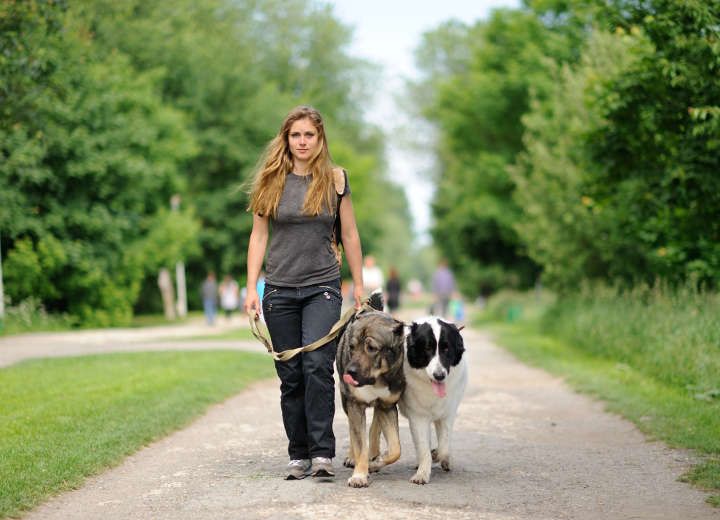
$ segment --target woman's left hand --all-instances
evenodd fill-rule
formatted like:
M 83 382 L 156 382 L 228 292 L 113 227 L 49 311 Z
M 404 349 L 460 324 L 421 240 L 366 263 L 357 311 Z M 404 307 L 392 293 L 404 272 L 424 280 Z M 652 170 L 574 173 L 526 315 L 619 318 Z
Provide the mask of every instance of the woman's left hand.
M 359 310 L 361 307 L 364 294 L 363 293 L 363 287 L 361 286 L 355 285 L 353 289 L 353 291 L 354 305 L 356 310 Z

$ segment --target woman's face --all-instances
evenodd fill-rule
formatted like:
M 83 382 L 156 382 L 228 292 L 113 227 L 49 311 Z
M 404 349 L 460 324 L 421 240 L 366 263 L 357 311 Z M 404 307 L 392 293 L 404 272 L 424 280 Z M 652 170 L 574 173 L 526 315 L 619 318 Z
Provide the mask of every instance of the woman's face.
M 318 132 L 314 124 L 307 118 L 295 121 L 291 126 L 288 135 L 288 143 L 294 162 L 306 163 L 317 154 L 319 150 L 320 142 Z

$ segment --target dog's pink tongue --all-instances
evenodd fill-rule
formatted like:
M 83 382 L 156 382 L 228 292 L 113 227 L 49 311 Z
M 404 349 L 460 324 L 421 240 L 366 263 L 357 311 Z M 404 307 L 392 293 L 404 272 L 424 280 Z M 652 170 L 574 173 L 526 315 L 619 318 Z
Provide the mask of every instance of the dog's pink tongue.
M 343 380 L 344 382 L 353 386 L 357 386 L 358 384 L 358 382 L 354 380 L 352 376 L 349 374 L 345 373 L 343 376 Z
M 433 389 L 437 396 L 442 398 L 446 396 L 446 387 L 444 382 L 442 382 L 432 381 L 432 383 Z

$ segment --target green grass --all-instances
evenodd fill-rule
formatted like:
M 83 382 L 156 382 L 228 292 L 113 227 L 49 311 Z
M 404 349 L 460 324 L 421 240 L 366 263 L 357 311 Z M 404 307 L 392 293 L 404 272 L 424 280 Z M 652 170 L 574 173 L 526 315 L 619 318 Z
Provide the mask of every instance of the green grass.
M 720 294 L 683 289 L 673 291 L 655 288 L 636 289 L 619 295 L 610 289 L 595 288 L 560 300 L 542 317 L 542 331 L 598 356 L 623 362 L 659 381 L 681 388 L 708 399 L 720 398 Z
M 6 308 L 6 315 L 0 322 L 0 337 L 32 332 L 55 332 L 94 328 L 99 327 L 91 323 L 87 324 L 79 323 L 78 318 L 65 314 L 51 314 L 46 312 L 39 303 L 31 300 L 18 305 Z M 204 317 L 202 311 L 190 311 L 187 316 L 181 319 L 167 320 L 163 314 L 146 314 L 133 316 L 128 324 L 118 326 L 133 328 L 155 326 L 168 326 L 186 323 L 192 319 Z
M 720 401 L 699 399 L 685 387 L 672 385 L 626 363 L 604 357 L 573 346 L 569 342 L 541 334 L 536 319 L 517 323 L 497 323 L 486 326 L 495 335 L 499 344 L 507 348 L 523 361 L 543 368 L 552 373 L 562 376 L 572 386 L 578 390 L 596 396 L 606 402 L 609 410 L 624 416 L 635 423 L 648 437 L 660 440 L 673 447 L 694 449 L 703 461 L 680 479 L 714 492 L 720 488 Z M 712 505 L 720 506 L 720 495 L 713 495 L 708 500 Z
M 255 340 L 255 338 L 248 327 L 244 327 L 217 334 L 192 336 L 182 339 L 187 341 L 204 340 L 235 340 L 239 341 L 248 340 Z M 262 348 L 262 344 L 258 343 L 258 346 Z M 173 338 L 173 342 L 177 339 Z
M 5 316 L 0 319 L 0 336 L 12 335 L 27 332 L 54 331 L 68 330 L 77 324 L 77 320 L 70 316 L 62 314 L 56 315 L 47 313 L 37 300 L 31 299 L 22 302 L 18 305 L 5 307 Z
M 35 506 L 53 494 L 80 486 L 85 478 L 116 464 L 141 447 L 187 424 L 211 405 L 237 393 L 251 381 L 272 376 L 275 368 L 266 355 L 220 351 L 207 352 L 166 352 L 119 354 L 28 361 L 0 370 L 0 518 L 17 515 Z
M 193 318 L 198 318 L 203 316 L 202 311 L 190 311 L 184 318 L 180 318 L 173 320 L 169 320 L 162 314 L 142 314 L 133 316 L 129 325 L 130 328 L 155 326 L 174 325 L 186 323 Z

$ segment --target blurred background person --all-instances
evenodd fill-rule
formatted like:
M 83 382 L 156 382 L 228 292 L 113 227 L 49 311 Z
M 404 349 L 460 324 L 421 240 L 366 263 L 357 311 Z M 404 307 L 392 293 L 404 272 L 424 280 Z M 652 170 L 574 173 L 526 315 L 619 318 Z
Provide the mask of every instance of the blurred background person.
M 386 304 L 389 312 L 394 315 L 398 309 L 400 305 L 401 282 L 396 269 L 393 265 L 389 271 L 388 279 L 385 287 L 386 295 Z
M 449 318 L 451 319 L 456 323 L 461 323 L 465 319 L 465 315 L 464 302 L 459 292 L 455 291 L 452 296 L 449 302 L 448 308 Z
M 432 282 L 432 288 L 434 299 L 432 313 L 442 317 L 447 318 L 449 301 L 455 290 L 455 281 L 454 276 L 449 268 L 446 259 L 441 259 L 433 275 Z
M 233 279 L 231 275 L 226 274 L 218 290 L 220 298 L 221 307 L 224 312 L 227 319 L 231 319 L 233 312 L 238 308 L 240 301 L 239 302 L 240 295 L 238 283 Z
M 375 289 L 383 289 L 384 283 L 384 277 L 381 269 L 376 264 L 374 256 L 369 255 L 364 258 L 362 274 L 364 285 L 364 291 L 365 295 L 370 295 Z
M 207 324 L 209 325 L 213 325 L 215 320 L 218 289 L 215 272 L 209 271 L 201 287 L 201 294 L 203 305 L 203 309 Z

